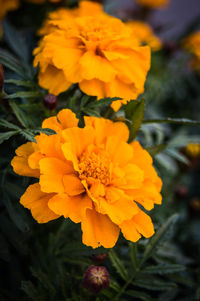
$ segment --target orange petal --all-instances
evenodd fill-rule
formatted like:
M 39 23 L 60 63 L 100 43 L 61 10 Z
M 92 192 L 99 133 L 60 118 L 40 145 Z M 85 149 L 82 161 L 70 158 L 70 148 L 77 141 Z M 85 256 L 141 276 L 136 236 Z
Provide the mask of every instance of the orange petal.
M 69 197 L 69 196 L 65 194 L 60 194 L 62 195 L 56 195 L 52 198 L 50 199 L 48 204 L 49 208 L 57 214 L 62 215 L 66 218 L 69 217 L 73 222 L 77 223 L 81 222 L 82 218 L 85 216 L 87 207 L 88 208 L 92 208 L 92 203 L 90 199 L 85 195 L 80 196 L 76 197 Z
M 22 196 L 20 200 L 20 203 L 26 208 L 30 209 L 33 217 L 37 220 L 38 223 L 45 223 L 51 220 L 55 219 L 59 217 L 60 216 L 56 214 L 51 210 L 49 209 L 48 205 L 48 201 L 52 198 L 53 194 L 48 194 L 44 193 L 41 191 L 39 183 L 35 183 L 37 184 L 30 185 Z
M 106 97 L 105 88 L 104 83 L 101 81 L 97 79 L 94 79 L 90 80 L 82 80 L 79 84 L 80 89 L 86 94 L 92 96 L 97 96 L 98 98 L 98 99 Z
M 63 161 L 56 158 L 44 158 L 39 161 L 40 169 L 41 174 L 57 176 L 57 175 L 61 175 L 70 174 L 74 172 L 73 166 L 72 165 L 70 161 Z
M 115 245 L 119 235 L 119 227 L 112 222 L 109 218 L 108 216 L 100 214 L 94 210 L 92 210 L 88 209 L 86 212 L 86 216 L 84 217 L 82 221 L 81 226 L 83 233 L 82 240 L 85 245 L 95 248 L 102 246 L 106 248 L 111 248 Z
M 125 238 L 128 240 L 135 242 L 141 237 L 141 233 L 144 237 L 148 238 L 151 237 L 154 233 L 154 228 L 150 217 L 141 210 L 139 210 L 139 212 L 130 220 L 124 221 L 120 226 L 122 232 Z
M 77 127 L 78 125 L 79 120 L 75 117 L 77 116 L 70 110 L 68 109 L 64 109 L 60 111 L 59 112 L 57 116 L 57 117 L 61 124 L 63 129 L 71 128 L 73 127 Z
M 12 166 L 15 173 L 19 174 L 17 175 L 32 177 L 39 177 L 39 170 L 36 170 L 32 169 L 29 167 L 27 158 L 15 156 L 12 160 L 11 163 Z
M 46 118 L 42 123 L 42 128 L 48 128 L 53 130 L 58 133 L 61 129 L 62 131 L 62 125 L 58 122 L 57 117 L 53 116 L 53 117 Z
M 62 179 L 63 181 L 63 175 L 57 174 L 53 175 L 41 175 L 39 184 L 40 182 L 41 189 L 43 192 L 50 193 L 64 193 L 64 187 Z
M 112 137 L 108 137 L 108 138 L 106 146 L 106 150 L 110 155 L 112 159 L 112 162 L 119 164 L 121 166 L 122 166 L 128 163 L 131 159 L 133 155 L 133 151 L 131 146 L 128 144 L 122 141 L 116 136 L 110 136 Z
M 69 174 L 71 175 L 64 175 L 63 180 L 65 192 L 70 196 L 73 196 L 78 195 L 84 192 L 85 190 L 85 189 L 79 178 L 75 175 Z

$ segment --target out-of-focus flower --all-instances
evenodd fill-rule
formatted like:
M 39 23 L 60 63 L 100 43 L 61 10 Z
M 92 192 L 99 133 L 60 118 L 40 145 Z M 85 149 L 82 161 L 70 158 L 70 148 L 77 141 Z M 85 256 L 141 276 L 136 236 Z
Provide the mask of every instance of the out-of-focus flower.
M 58 133 L 48 136 L 42 133 L 35 137 L 37 143 L 29 142 L 21 146 L 16 150 L 16 154 L 11 163 L 15 172 L 21 175 L 39 177 L 39 182 L 29 186 L 20 201 L 24 207 L 29 208 L 34 218 L 40 223 L 47 222 L 60 216 L 69 217 L 75 224 L 80 222 L 83 234 L 83 243 L 94 248 L 101 246 L 108 248 L 113 247 L 117 241 L 120 229 L 126 239 L 134 242 L 140 239 L 142 235 L 147 238 L 155 234 L 151 219 L 136 203 L 140 204 L 147 210 L 151 210 L 155 204 L 161 204 L 161 197 L 160 193 L 162 182 L 152 165 L 152 158 L 142 147 L 139 142 L 127 143 L 129 132 L 127 126 L 121 122 L 113 122 L 103 118 L 85 117 L 85 128 L 78 128 L 78 121 L 73 113 L 66 109 L 59 112 L 58 116 L 45 119 L 41 127 L 52 129 Z
M 57 106 L 57 97 L 55 95 L 51 94 L 47 94 L 44 98 L 43 102 L 46 108 L 49 108 L 47 109 L 52 110 L 56 108 Z
M 192 68 L 193 68 L 196 70 L 200 71 L 200 31 L 198 31 L 194 33 L 185 38 L 182 43 L 184 48 L 186 49 L 194 55 L 191 64 Z
M 88 16 L 103 15 L 107 16 L 106 15 L 103 10 L 103 8 L 101 4 L 95 2 L 87 1 L 84 0 L 79 2 L 79 6 L 75 8 L 71 9 L 63 8 L 57 9 L 56 11 L 50 12 L 47 19 L 44 23 L 40 30 L 39 29 L 38 34 L 42 36 L 42 35 L 49 34 L 49 33 L 57 28 L 61 28 L 65 27 L 65 24 L 68 20 L 68 22 L 72 19 L 77 17 Z
M 124 99 L 122 101 L 114 102 L 113 106 L 116 111 L 121 104 L 131 99 L 136 99 L 139 94 L 143 93 L 145 80 L 150 66 L 150 48 L 147 46 L 140 46 L 138 39 L 133 37 L 131 29 L 120 20 L 101 13 L 94 16 L 74 17 L 56 20 L 52 21 L 54 25 L 49 34 L 45 35 L 40 42 L 39 46 L 34 51 L 34 66 L 39 65 L 39 84 L 53 94 L 57 95 L 66 90 L 73 84 L 78 83 L 81 90 L 85 93 L 92 96 L 97 96 L 98 99 L 106 97 L 119 97 Z
M 190 201 L 190 208 L 194 211 L 198 213 L 200 213 L 200 198 L 196 197 L 194 199 L 193 197 Z
M 169 2 L 169 0 L 137 0 L 138 3 L 144 6 L 151 8 L 159 8 L 163 6 L 166 6 Z
M 189 143 L 186 148 L 185 151 L 188 156 L 193 158 L 198 157 L 200 156 L 200 145 L 196 143 Z
M 108 256 L 109 255 L 105 253 L 103 254 L 97 254 L 92 256 L 92 258 L 93 262 L 97 264 L 101 264 L 105 261 Z
M 104 266 L 96 266 L 92 265 L 84 272 L 83 286 L 91 292 L 93 293 L 97 293 L 101 291 L 103 289 L 109 286 L 110 280 L 110 276 L 107 270 Z
M 134 37 L 138 38 L 139 43 L 142 45 L 146 45 L 150 46 L 153 51 L 157 51 L 161 49 L 162 45 L 161 41 L 153 32 L 153 31 L 149 25 L 141 21 L 130 21 L 126 23 L 130 28 L 131 28 L 133 36 Z
M 0 62 L 0 94 L 2 92 L 4 84 L 4 72 L 2 64 Z
M 0 0 L 0 37 L 2 34 L 2 30 L 1 23 L 3 19 L 6 15 L 8 11 L 14 10 L 18 8 L 19 4 L 19 0 Z

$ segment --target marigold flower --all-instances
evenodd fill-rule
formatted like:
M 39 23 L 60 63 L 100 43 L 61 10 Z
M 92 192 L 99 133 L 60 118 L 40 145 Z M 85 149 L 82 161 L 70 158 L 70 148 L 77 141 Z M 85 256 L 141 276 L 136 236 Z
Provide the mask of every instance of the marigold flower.
M 94 248 L 101 246 L 108 248 L 113 247 L 117 241 L 120 229 L 126 239 L 136 242 L 142 236 L 149 237 L 155 233 L 151 219 L 137 204 L 141 205 L 147 210 L 151 210 L 155 204 L 161 204 L 161 197 L 160 192 L 162 183 L 152 164 L 152 158 L 137 141 L 127 144 L 129 133 L 127 126 L 121 122 L 113 122 L 103 118 L 85 117 L 85 128 L 78 128 L 78 121 L 75 116 L 70 110 L 64 109 L 58 113 L 57 117 L 51 117 L 44 120 L 42 127 L 52 129 L 58 133 L 48 136 L 42 133 L 35 137 L 37 143 L 29 142 L 21 146 L 16 150 L 16 154 L 11 163 L 15 172 L 21 175 L 39 177 L 39 182 L 29 186 L 20 201 L 23 206 L 31 210 L 33 217 L 40 223 L 44 223 L 62 216 L 69 218 L 76 223 L 80 222 L 83 234 L 83 243 Z
M 153 32 L 153 31 L 149 25 L 141 21 L 130 21 L 126 23 L 131 29 L 134 37 L 138 38 L 140 44 L 143 45 L 149 45 L 153 51 L 157 51 L 161 49 L 162 45 L 161 41 Z
M 198 32 L 193 33 L 183 40 L 183 47 L 189 51 L 194 55 L 192 62 L 192 67 L 197 70 L 200 70 L 200 31 L 196 31 Z
M 143 93 L 145 80 L 150 66 L 150 48 L 147 46 L 140 46 L 138 39 L 134 38 L 129 27 L 120 20 L 110 16 L 102 14 L 98 14 L 95 16 L 85 16 L 61 20 L 61 19 L 52 21 L 54 25 L 51 29 L 50 33 L 43 37 L 38 47 L 34 50 L 34 66 L 39 65 L 39 84 L 53 94 L 57 95 L 66 90 L 73 84 L 78 83 L 81 90 L 85 93 L 92 96 L 97 96 L 98 99 L 106 97 L 120 97 L 126 100 L 136 99 L 139 94 Z M 113 106 L 119 106 L 118 102 Z
M 0 0 L 0 37 L 2 34 L 1 21 L 3 20 L 7 13 L 9 11 L 17 9 L 19 5 L 19 0 Z
M 196 143 L 189 143 L 186 148 L 185 151 L 188 156 L 191 157 L 196 158 L 194 157 L 199 157 L 200 155 L 200 145 Z
M 151 8 L 155 8 L 163 6 L 166 6 L 169 2 L 169 0 L 137 0 L 138 3 L 144 6 L 150 7 Z

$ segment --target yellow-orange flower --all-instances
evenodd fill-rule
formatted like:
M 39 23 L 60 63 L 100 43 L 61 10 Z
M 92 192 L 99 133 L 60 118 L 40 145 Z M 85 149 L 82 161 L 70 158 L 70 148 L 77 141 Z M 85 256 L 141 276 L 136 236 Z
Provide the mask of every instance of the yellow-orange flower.
M 80 1 L 78 7 L 71 9 L 64 8 L 60 8 L 55 11 L 49 13 L 47 20 L 46 20 L 41 28 L 38 32 L 39 36 L 40 35 L 50 34 L 49 33 L 57 28 L 65 28 L 65 24 L 67 20 L 68 22 L 72 19 L 77 17 L 88 16 L 103 15 L 107 15 L 104 13 L 102 5 L 96 2 L 87 1 L 83 0 L 84 1 Z
M 0 37 L 2 33 L 1 22 L 6 15 L 8 11 L 14 10 L 18 8 L 19 4 L 19 0 L 0 0 Z
M 200 155 L 200 144 L 194 143 L 189 143 L 186 148 L 185 150 L 187 155 L 194 158 L 197 157 L 199 157 Z
M 50 33 L 44 36 L 40 42 L 39 47 L 34 50 L 35 59 L 34 66 L 39 65 L 39 84 L 53 94 L 57 95 L 66 90 L 73 84 L 78 83 L 81 90 L 86 94 L 100 98 L 109 97 L 120 97 L 127 100 L 136 99 L 139 94 L 143 93 L 145 80 L 150 66 L 150 48 L 147 46 L 140 46 L 137 39 L 132 36 L 132 30 L 120 20 L 101 13 L 94 16 L 88 16 L 76 17 L 54 20 Z
M 142 205 L 147 210 L 151 210 L 155 204 L 161 204 L 161 197 L 160 192 L 162 183 L 152 164 L 152 158 L 142 147 L 139 142 L 127 143 L 129 132 L 125 124 L 121 122 L 114 122 L 101 118 L 85 117 L 85 128 L 77 127 L 78 121 L 75 116 L 70 110 L 64 109 L 56 116 L 44 120 L 42 127 L 54 129 L 58 133 L 48 136 L 44 134 L 35 137 L 37 142 L 29 142 L 21 146 L 16 150 L 16 154 L 11 163 L 15 172 L 21 175 L 39 177 L 39 182 L 29 186 L 20 201 L 24 207 L 29 208 L 34 218 L 40 223 L 44 223 L 62 216 L 69 218 L 76 223 L 81 223 L 83 235 L 83 243 L 94 248 L 101 246 L 108 248 L 113 247 L 117 241 L 120 229 L 126 239 L 135 242 L 142 236 L 147 237 L 153 236 L 154 230 L 151 219 L 141 208 L 138 204 Z
M 153 51 L 157 51 L 161 49 L 162 45 L 161 41 L 153 32 L 153 31 L 149 25 L 141 21 L 130 21 L 126 23 L 130 28 L 131 28 L 133 36 L 138 39 L 140 44 L 143 45 L 149 45 Z
M 138 3 L 144 6 L 152 8 L 156 8 L 160 7 L 165 6 L 169 3 L 169 0 L 137 0 Z
M 200 70 L 200 31 L 197 31 L 190 35 L 186 38 L 183 41 L 183 47 L 189 51 L 194 55 L 192 62 L 192 67 L 197 70 Z

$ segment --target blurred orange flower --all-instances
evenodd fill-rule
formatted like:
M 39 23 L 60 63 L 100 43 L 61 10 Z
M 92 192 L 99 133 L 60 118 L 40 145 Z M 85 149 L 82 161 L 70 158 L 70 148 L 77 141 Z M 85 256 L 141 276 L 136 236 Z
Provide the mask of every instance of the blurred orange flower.
M 138 40 L 133 37 L 131 29 L 120 20 L 110 16 L 101 13 L 94 16 L 73 17 L 63 19 L 53 20 L 50 32 L 41 39 L 39 46 L 34 51 L 34 66 L 39 65 L 39 84 L 53 94 L 57 95 L 66 90 L 73 84 L 78 83 L 81 90 L 85 93 L 92 96 L 97 96 L 98 99 L 106 97 L 120 97 L 127 100 L 136 99 L 139 94 L 143 93 L 145 80 L 150 66 L 150 48 L 147 46 L 140 46 Z M 116 103 L 115 105 L 121 105 Z
M 200 69 L 200 31 L 196 31 L 198 32 L 195 32 L 190 35 L 183 40 L 183 47 L 189 51 L 193 54 L 192 64 L 191 64 L 193 68 L 199 71 Z
M 126 23 L 131 29 L 134 37 L 138 38 L 140 44 L 142 45 L 146 45 L 150 46 L 153 51 L 157 51 L 161 49 L 162 45 L 161 40 L 154 34 L 152 29 L 151 28 L 148 24 L 141 21 L 130 21 Z
M 146 6 L 152 8 L 156 8 L 160 7 L 165 6 L 169 3 L 169 0 L 137 0 L 138 3 L 144 6 Z
M 126 239 L 135 242 L 142 236 L 149 237 L 154 234 L 154 228 L 150 217 L 139 207 L 138 203 L 147 210 L 151 210 L 155 204 L 161 204 L 161 197 L 160 193 L 162 182 L 152 165 L 152 158 L 141 146 L 139 142 L 127 143 L 129 132 L 125 124 L 121 122 L 114 122 L 101 118 L 85 117 L 85 128 L 77 127 L 78 121 L 73 113 L 66 109 L 59 112 L 57 116 L 44 120 L 42 127 L 54 129 L 58 133 L 48 136 L 44 134 L 35 137 L 37 142 L 27 143 L 21 146 L 16 150 L 16 154 L 11 163 L 15 172 L 21 175 L 39 177 L 39 182 L 29 186 L 20 201 L 24 207 L 29 208 L 34 218 L 40 223 L 44 223 L 62 216 L 69 218 L 76 223 L 80 222 L 83 234 L 83 243 L 94 248 L 101 246 L 108 248 L 113 247 L 117 241 L 120 229 Z

